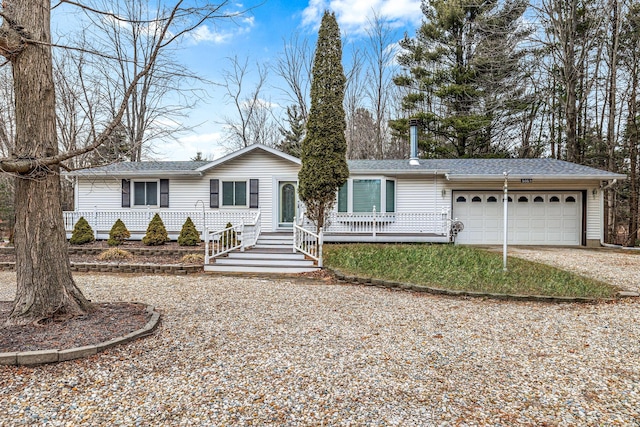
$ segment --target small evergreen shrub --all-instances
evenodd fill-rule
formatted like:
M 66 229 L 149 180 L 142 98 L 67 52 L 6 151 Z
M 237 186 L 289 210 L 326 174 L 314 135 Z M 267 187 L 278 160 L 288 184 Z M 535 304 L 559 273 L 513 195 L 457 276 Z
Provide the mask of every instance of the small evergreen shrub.
M 145 245 L 150 246 L 154 246 L 163 245 L 169 240 L 167 231 L 162 220 L 160 216 L 156 213 L 153 218 L 149 224 L 145 235 L 142 240 Z
M 75 225 L 69 243 L 76 245 L 80 245 L 92 242 L 95 240 L 93 231 L 91 227 L 87 221 L 84 217 L 80 217 L 80 218 Z
M 222 235 L 220 240 L 222 247 L 228 247 L 235 246 L 237 243 L 237 236 L 235 230 L 226 230 Z M 225 227 L 225 229 L 227 229 L 234 226 L 230 223 L 229 221 Z
M 117 219 L 117 220 L 112 227 L 109 233 L 109 238 L 106 243 L 110 246 L 118 246 L 124 243 L 125 240 L 130 237 L 130 233 L 121 219 Z
M 124 260 L 132 258 L 134 256 L 130 252 L 119 248 L 111 248 L 99 254 L 98 259 L 104 261 L 113 261 Z
M 178 238 L 178 242 L 179 246 L 197 246 L 200 242 L 200 237 L 198 232 L 193 222 L 190 217 L 188 217 L 182 227 L 181 232 Z
M 204 255 L 202 254 L 198 254 L 192 253 L 194 254 L 187 254 L 183 256 L 180 260 L 180 263 L 185 264 L 203 264 L 204 262 Z

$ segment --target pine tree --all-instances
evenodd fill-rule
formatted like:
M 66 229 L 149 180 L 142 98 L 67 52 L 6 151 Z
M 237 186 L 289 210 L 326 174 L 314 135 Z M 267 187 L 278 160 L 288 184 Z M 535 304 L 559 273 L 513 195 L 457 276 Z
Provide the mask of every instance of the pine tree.
M 117 220 L 112 227 L 109 233 L 109 237 L 106 243 L 110 246 L 117 246 L 122 244 L 126 239 L 130 237 L 130 233 L 121 219 L 117 219 Z
M 455 2 L 444 0 L 434 0 L 424 4 L 423 10 L 426 19 L 414 38 L 405 37 L 400 43 L 405 52 L 398 59 L 407 72 L 394 78 L 396 85 L 410 90 L 403 100 L 403 108 L 410 116 L 421 119 L 427 148 L 426 157 L 461 157 L 494 156 L 502 153 L 503 147 L 496 142 L 506 126 L 513 126 L 513 118 L 527 107 L 529 101 L 524 97 L 523 60 L 522 42 L 531 31 L 530 26 L 523 26 L 520 20 L 529 2 L 517 0 L 500 3 L 490 0 L 462 0 Z M 402 123 L 398 123 L 393 129 L 402 130 Z
M 92 242 L 95 240 L 93 231 L 90 225 L 84 217 L 80 217 L 80 218 L 74 226 L 73 232 L 69 242 L 75 245 L 80 245 Z
M 181 232 L 178 238 L 178 242 L 179 246 L 197 246 L 200 242 L 200 236 L 193 222 L 190 217 L 188 217 L 182 227 Z
M 150 223 L 148 227 L 145 235 L 142 240 L 145 245 L 150 246 L 154 246 L 163 245 L 169 240 L 167 232 L 163 222 L 160 216 L 156 213 Z
M 277 147 L 282 151 L 296 157 L 301 157 L 301 145 L 305 135 L 305 121 L 303 115 L 296 104 L 291 106 L 287 107 L 287 116 L 286 120 L 289 125 L 289 129 L 282 127 L 279 129 L 283 138 Z
M 308 218 L 316 224 L 318 230 L 323 227 L 326 214 L 334 206 L 337 191 L 347 180 L 349 172 L 346 160 L 346 141 L 345 137 L 346 123 L 343 105 L 345 85 L 346 81 L 341 61 L 342 51 L 340 32 L 334 13 L 325 11 L 319 31 L 312 72 L 311 95 L 311 106 L 307 126 L 307 134 L 302 144 L 301 156 L 302 164 L 298 177 L 299 181 L 299 196 L 306 205 Z

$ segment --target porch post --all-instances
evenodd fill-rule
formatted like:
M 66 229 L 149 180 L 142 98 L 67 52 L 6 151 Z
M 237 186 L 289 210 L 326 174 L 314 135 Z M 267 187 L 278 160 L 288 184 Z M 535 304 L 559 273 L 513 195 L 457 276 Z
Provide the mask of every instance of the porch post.
M 377 229 L 376 222 L 376 207 L 374 204 L 373 209 L 373 232 L 372 234 L 375 239 L 376 236 L 376 227 Z
M 318 267 L 322 268 L 323 266 L 323 227 L 321 227 L 319 231 L 318 240 Z
M 297 235 L 298 233 L 296 225 L 298 224 L 294 224 L 293 229 L 293 249 L 292 247 L 293 253 L 296 253 L 297 239 Z
M 204 227 L 204 236 L 203 236 L 205 243 L 205 250 L 204 263 L 207 264 L 209 263 L 209 238 L 208 227 Z
M 507 259 L 508 237 L 508 172 L 505 171 L 504 174 L 504 210 L 503 233 L 503 271 L 507 273 Z

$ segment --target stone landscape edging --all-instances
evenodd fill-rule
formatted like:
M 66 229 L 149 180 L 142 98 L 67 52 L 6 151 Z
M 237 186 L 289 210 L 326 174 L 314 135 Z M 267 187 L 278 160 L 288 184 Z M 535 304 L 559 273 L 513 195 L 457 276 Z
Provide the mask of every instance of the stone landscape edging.
M 71 262 L 71 270 L 74 272 L 111 273 L 128 273 L 151 274 L 195 274 L 203 272 L 203 265 L 171 264 L 136 264 L 114 263 L 77 263 Z M 15 262 L 0 262 L 0 271 L 11 271 L 15 270 Z
M 623 298 L 640 297 L 639 293 L 631 291 L 620 291 L 612 298 L 565 297 L 559 296 L 531 295 L 504 294 L 446 289 L 386 280 L 356 276 L 346 275 L 337 270 L 326 269 L 332 273 L 337 280 L 349 283 L 393 289 L 400 289 L 418 292 L 428 293 L 438 295 L 454 296 L 458 297 L 462 296 L 486 298 L 502 300 L 521 301 L 549 302 L 556 303 L 593 303 L 613 301 Z
M 160 314 L 155 310 L 153 306 L 147 305 L 145 311 L 151 315 L 145 326 L 124 336 L 114 338 L 97 344 L 60 350 L 61 349 L 52 349 L 32 351 L 0 353 L 0 365 L 36 365 L 61 362 L 91 356 L 117 345 L 126 343 L 149 335 L 155 330 L 159 323 L 160 319 Z

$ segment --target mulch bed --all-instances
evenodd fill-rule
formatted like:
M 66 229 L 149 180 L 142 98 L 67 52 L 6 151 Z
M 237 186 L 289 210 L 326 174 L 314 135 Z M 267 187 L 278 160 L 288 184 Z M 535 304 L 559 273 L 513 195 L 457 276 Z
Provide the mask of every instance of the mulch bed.
M 12 306 L 12 302 L 0 301 L 0 352 L 14 352 L 55 349 L 67 349 L 96 344 L 126 335 L 145 326 L 151 315 L 147 313 L 145 304 L 129 303 L 94 303 L 95 310 L 86 315 L 59 321 L 50 321 L 40 325 L 16 326 L 2 327 L 8 316 Z
M 3 327 L 13 303 L 0 301 L 0 352 L 15 352 L 54 349 L 66 349 L 96 344 L 126 335 L 145 326 L 150 317 L 143 304 L 127 303 L 103 303 L 95 304 L 95 310 L 87 315 L 61 321 L 53 321 L 40 325 Z M 182 254 L 170 253 L 175 249 L 188 249 L 178 246 L 176 242 L 169 242 L 165 245 L 158 247 L 145 246 L 140 242 L 126 242 L 119 248 L 124 249 L 143 248 L 163 249 L 166 254 L 158 255 L 146 255 L 134 254 L 132 258 L 119 262 L 124 263 L 153 264 L 179 264 Z M 78 263 L 109 263 L 98 259 L 98 255 L 70 254 L 70 261 Z M 105 241 L 99 241 L 74 248 L 98 248 L 106 250 L 110 248 Z M 15 262 L 15 254 L 0 254 L 0 262 Z M 192 252 L 204 253 L 204 245 L 189 248 Z

